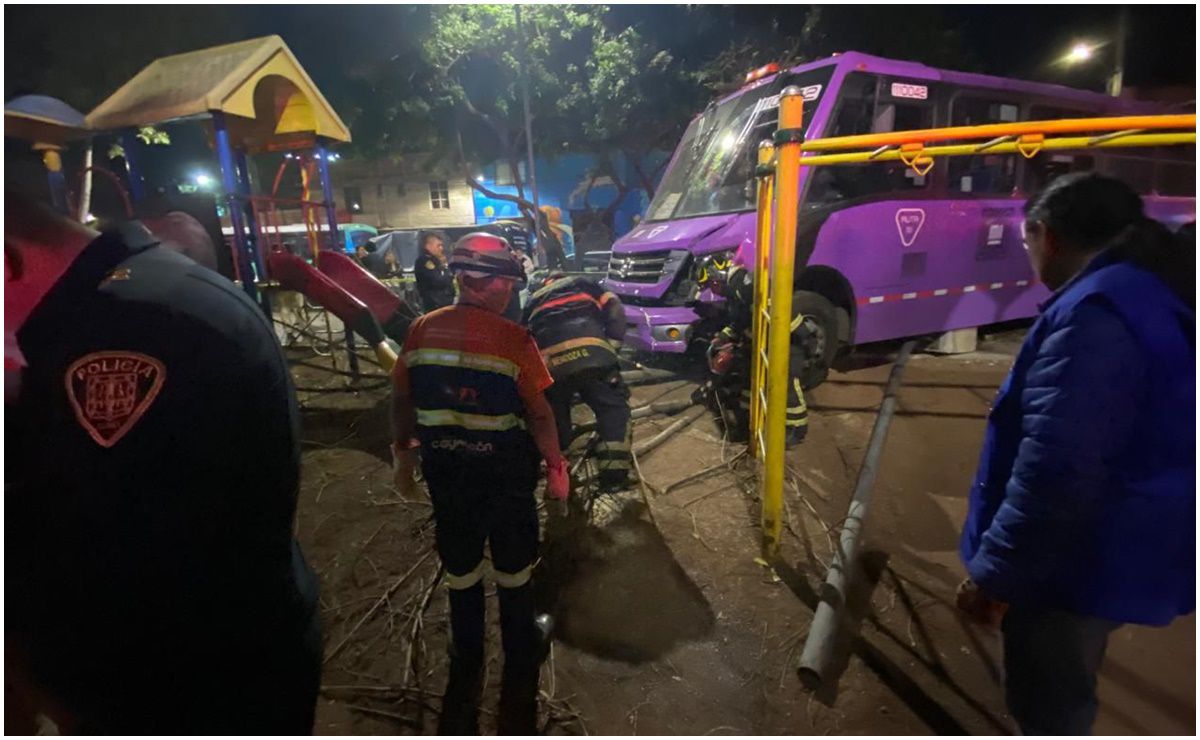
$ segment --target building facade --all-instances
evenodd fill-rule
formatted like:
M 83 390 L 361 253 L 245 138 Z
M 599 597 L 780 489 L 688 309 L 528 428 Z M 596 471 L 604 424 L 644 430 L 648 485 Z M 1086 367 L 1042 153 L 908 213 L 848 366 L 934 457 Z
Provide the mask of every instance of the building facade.
M 416 167 L 417 156 L 403 162 L 340 160 L 330 169 L 339 213 L 346 213 L 351 220 L 385 229 L 441 228 L 469 225 L 476 222 L 475 209 L 471 188 L 465 184 L 461 175 L 448 166 L 438 166 L 425 171 Z

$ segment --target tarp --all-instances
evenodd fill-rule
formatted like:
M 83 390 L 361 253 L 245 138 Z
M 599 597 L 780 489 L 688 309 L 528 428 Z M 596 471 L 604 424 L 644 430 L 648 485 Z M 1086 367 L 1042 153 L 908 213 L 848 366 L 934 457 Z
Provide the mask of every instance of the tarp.
M 218 111 L 230 115 L 230 125 L 241 145 L 269 147 L 273 140 L 299 134 L 315 135 L 342 142 L 350 142 L 350 132 L 279 36 L 273 35 L 156 59 L 87 115 L 86 124 L 94 130 L 116 130 L 208 116 Z

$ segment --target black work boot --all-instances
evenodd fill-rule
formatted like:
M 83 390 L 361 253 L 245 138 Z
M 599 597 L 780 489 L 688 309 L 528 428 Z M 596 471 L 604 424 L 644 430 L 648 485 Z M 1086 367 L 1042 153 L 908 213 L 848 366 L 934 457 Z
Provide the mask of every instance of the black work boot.
M 449 677 L 443 697 L 438 727 L 438 735 L 479 735 L 478 717 L 482 691 L 483 671 L 483 663 L 482 654 L 468 658 L 456 656 L 452 649 Z
M 478 718 L 482 685 L 484 658 L 485 595 L 483 585 L 478 583 L 470 588 L 450 591 L 451 623 L 450 667 L 449 676 L 443 699 L 438 732 L 442 735 L 479 735 Z
M 501 613 L 502 640 L 505 654 L 497 727 L 498 735 L 524 735 L 537 734 L 537 701 L 540 665 L 546 649 L 535 613 L 532 586 L 526 584 L 517 588 L 498 588 Z
M 512 656 L 506 654 L 502 682 L 497 721 L 497 735 L 532 735 L 537 733 L 537 700 L 539 685 L 540 665 L 531 658 L 522 657 L 514 660 Z

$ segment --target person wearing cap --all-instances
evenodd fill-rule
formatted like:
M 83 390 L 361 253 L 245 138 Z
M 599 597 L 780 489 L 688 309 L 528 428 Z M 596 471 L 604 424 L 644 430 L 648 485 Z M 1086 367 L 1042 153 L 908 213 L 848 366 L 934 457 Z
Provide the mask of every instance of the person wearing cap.
M 426 232 L 421 235 L 420 249 L 414 268 L 414 275 L 423 311 L 428 312 L 453 304 L 455 298 L 454 279 L 447 265 L 444 249 L 445 238 L 438 232 Z
M 620 375 L 617 352 L 626 329 L 624 311 L 618 298 L 592 281 L 581 277 L 571 277 L 556 271 L 531 297 L 524 314 L 524 323 L 530 328 L 555 382 L 547 393 L 557 423 L 559 444 L 565 450 L 572 440 L 571 404 L 578 394 L 595 415 L 599 440 L 594 451 L 601 491 L 612 492 L 627 488 L 631 477 L 631 434 L 629 392 Z
M 412 496 L 416 449 L 434 508 L 436 548 L 445 566 L 451 613 L 450 674 L 443 701 L 439 730 L 443 734 L 477 734 L 485 648 L 485 574 L 491 571 L 497 586 L 505 658 L 498 727 L 502 733 L 531 734 L 536 730 L 536 696 L 543 641 L 537 626 L 530 578 L 538 546 L 538 522 L 534 492 L 539 476 L 539 457 L 547 463 L 547 495 L 564 501 L 568 493 L 568 470 L 558 444 L 553 413 L 544 395 L 553 382 L 528 330 L 501 317 L 522 271 L 502 237 L 476 232 L 460 238 L 449 261 L 459 290 L 457 303 L 421 316 L 412 323 L 393 373 L 393 413 L 397 487 L 403 496 Z M 485 542 L 490 546 L 490 562 L 484 558 Z

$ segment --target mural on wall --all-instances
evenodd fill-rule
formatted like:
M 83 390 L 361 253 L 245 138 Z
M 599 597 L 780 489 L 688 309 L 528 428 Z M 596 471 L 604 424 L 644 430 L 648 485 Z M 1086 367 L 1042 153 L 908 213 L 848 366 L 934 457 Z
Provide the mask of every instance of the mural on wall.
M 621 192 L 610 176 L 603 176 L 593 179 L 590 173 L 597 167 L 597 157 L 589 154 L 567 154 L 552 159 L 538 158 L 536 164 L 539 205 L 558 209 L 558 220 L 573 239 L 581 252 L 609 249 L 613 240 L 630 230 L 644 214 L 649 198 L 631 165 L 618 155 L 614 163 L 620 178 L 630 187 L 612 213 L 611 224 L 601 218 Z M 473 191 L 476 223 L 485 223 L 521 217 L 515 203 L 489 197 L 478 191 Z M 507 163 L 494 163 L 484 168 L 480 182 L 491 191 L 509 194 L 517 194 Z M 656 152 L 647 158 L 646 169 L 652 172 L 669 156 L 669 152 Z M 523 161 L 519 170 L 526 187 L 526 197 L 530 195 Z

